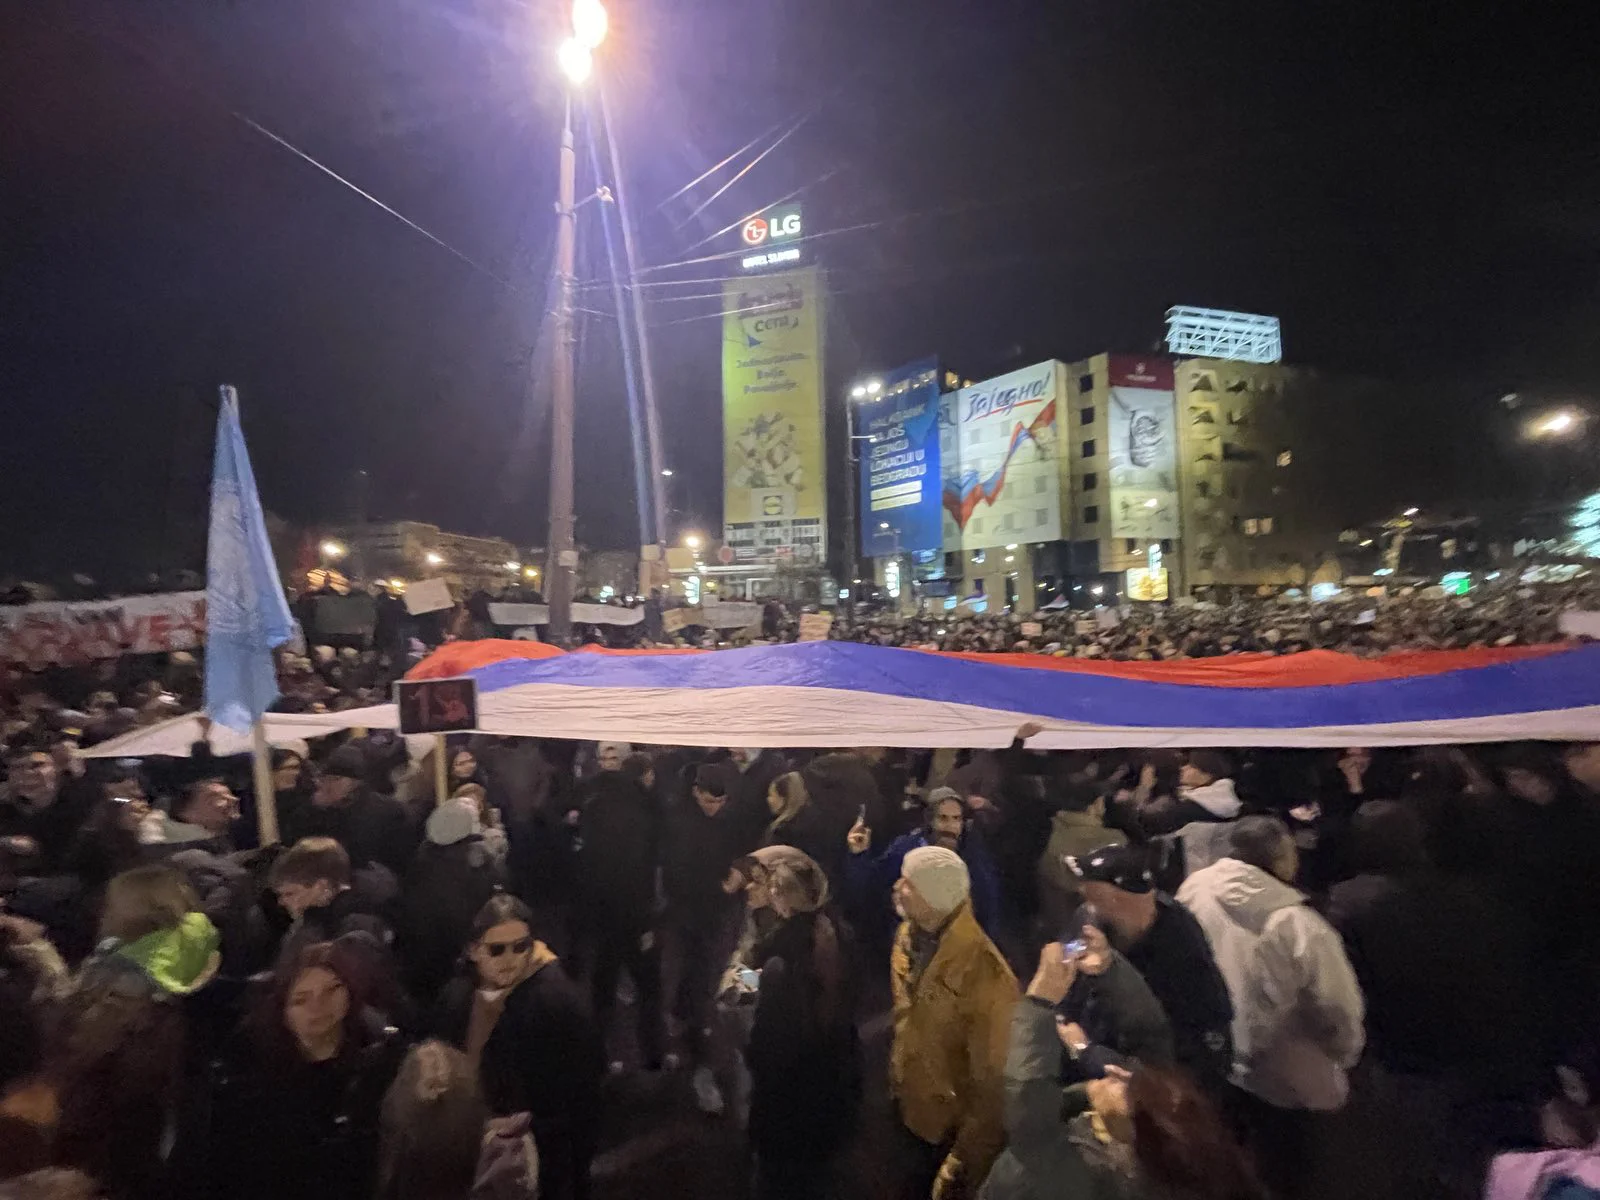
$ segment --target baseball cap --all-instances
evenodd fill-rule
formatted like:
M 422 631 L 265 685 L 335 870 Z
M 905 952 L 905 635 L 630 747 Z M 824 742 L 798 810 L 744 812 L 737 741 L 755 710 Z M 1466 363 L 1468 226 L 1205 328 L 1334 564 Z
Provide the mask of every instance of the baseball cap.
M 1064 856 L 1065 865 L 1082 881 L 1107 883 L 1125 892 L 1143 894 L 1153 890 L 1154 885 L 1146 854 L 1141 848 L 1124 845 L 1107 845 L 1085 856 Z

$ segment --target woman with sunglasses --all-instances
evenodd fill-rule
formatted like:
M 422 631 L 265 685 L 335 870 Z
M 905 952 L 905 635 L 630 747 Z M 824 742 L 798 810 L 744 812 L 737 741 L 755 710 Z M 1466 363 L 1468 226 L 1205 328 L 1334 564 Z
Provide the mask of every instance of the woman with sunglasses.
M 486 1100 L 496 1117 L 528 1112 L 540 1159 L 539 1195 L 545 1200 L 584 1200 L 589 1194 L 589 1166 L 594 1153 L 599 1122 L 600 1086 L 606 1068 L 602 1042 L 582 994 L 551 949 L 532 934 L 532 913 L 519 899 L 502 893 L 489 900 L 474 920 L 466 949 L 464 973 L 444 990 L 435 1024 L 437 1035 L 461 1048 L 479 1074 Z

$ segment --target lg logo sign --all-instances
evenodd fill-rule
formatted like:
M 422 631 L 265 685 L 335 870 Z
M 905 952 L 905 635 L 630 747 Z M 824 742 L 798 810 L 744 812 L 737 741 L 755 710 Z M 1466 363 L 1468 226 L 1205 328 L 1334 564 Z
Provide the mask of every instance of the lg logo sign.
M 753 217 L 742 226 L 741 237 L 747 245 L 758 246 L 770 240 L 777 241 L 798 237 L 801 232 L 801 215 L 798 209 L 774 212 L 769 218 Z

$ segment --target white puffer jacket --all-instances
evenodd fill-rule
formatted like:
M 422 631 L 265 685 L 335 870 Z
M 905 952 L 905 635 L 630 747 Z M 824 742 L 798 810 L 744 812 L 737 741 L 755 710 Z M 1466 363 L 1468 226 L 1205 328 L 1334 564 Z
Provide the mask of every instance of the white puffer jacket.
M 1176 895 L 1203 926 L 1233 1003 L 1234 1083 L 1278 1107 L 1328 1111 L 1342 1107 L 1348 1096 L 1347 1070 L 1355 1064 L 1364 1045 L 1364 999 L 1338 933 L 1306 905 L 1304 896 L 1267 872 L 1233 858 L 1223 858 L 1188 877 Z

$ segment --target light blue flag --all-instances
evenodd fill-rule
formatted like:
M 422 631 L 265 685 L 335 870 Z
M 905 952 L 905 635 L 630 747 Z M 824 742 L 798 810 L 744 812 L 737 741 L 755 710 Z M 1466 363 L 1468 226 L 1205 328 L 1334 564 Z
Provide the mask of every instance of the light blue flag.
M 237 396 L 233 387 L 224 386 L 216 436 L 207 560 L 207 639 L 205 655 L 205 710 L 214 722 L 244 734 L 279 696 L 271 650 L 291 638 L 295 626 L 277 572 L 240 423 Z

